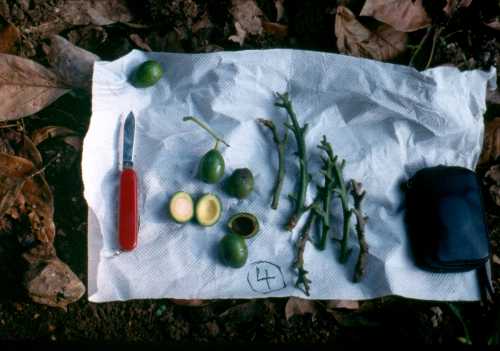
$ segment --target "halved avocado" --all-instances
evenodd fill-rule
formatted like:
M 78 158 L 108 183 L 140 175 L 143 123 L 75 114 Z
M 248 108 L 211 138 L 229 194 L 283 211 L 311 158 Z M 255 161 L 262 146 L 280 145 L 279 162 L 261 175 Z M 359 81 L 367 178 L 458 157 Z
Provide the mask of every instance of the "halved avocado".
M 213 194 L 209 193 L 204 195 L 196 202 L 195 215 L 198 223 L 204 226 L 211 226 L 218 222 L 221 215 L 222 209 L 222 205 L 218 197 Z
M 181 223 L 185 223 L 189 221 L 193 218 L 194 212 L 194 208 L 193 201 L 191 197 L 188 193 L 180 191 L 175 193 L 171 198 L 169 204 L 169 211 L 171 216 L 176 222 Z
M 256 235 L 260 228 L 259 223 L 257 219 L 253 214 L 245 212 L 241 212 L 231 216 L 227 224 L 230 231 L 235 234 L 239 235 L 246 239 L 250 238 Z

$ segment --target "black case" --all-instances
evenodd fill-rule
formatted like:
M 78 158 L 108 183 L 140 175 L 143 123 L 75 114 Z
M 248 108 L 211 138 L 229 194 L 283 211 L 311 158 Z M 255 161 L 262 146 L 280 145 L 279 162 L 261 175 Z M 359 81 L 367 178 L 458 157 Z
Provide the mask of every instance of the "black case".
M 480 183 L 478 178 L 474 172 L 465 168 L 448 166 L 438 166 L 420 170 L 407 182 L 406 201 L 406 221 L 412 247 L 417 265 L 422 269 L 437 272 L 462 272 L 484 267 L 490 256 L 490 246 Z

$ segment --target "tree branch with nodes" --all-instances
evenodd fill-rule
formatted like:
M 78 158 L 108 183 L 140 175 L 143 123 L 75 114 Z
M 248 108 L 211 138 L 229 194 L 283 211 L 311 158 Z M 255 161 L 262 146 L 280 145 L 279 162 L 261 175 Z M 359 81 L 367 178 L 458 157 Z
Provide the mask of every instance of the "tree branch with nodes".
M 285 173 L 285 150 L 288 139 L 288 134 L 286 130 L 283 137 L 284 138 L 280 138 L 276 127 L 274 123 L 270 120 L 262 119 L 258 119 L 258 122 L 270 129 L 272 133 L 274 141 L 276 145 L 278 153 L 278 173 L 277 173 L 274 187 L 271 208 L 276 209 L 278 208 L 280 197 L 284 179 Z
M 286 229 L 290 231 L 294 229 L 301 216 L 307 209 L 305 203 L 308 185 L 311 177 L 308 172 L 308 160 L 305 140 L 308 124 L 301 126 L 298 122 L 296 114 L 293 108 L 292 103 L 287 93 L 282 94 L 276 93 L 277 100 L 276 100 L 275 105 L 286 110 L 291 123 L 285 123 L 285 127 L 291 130 L 296 140 L 297 146 L 297 155 L 299 162 L 299 174 L 296 193 L 290 196 L 294 203 L 294 211 L 286 223 Z
M 356 226 L 356 231 L 358 239 L 360 250 L 358 258 L 355 269 L 354 278 L 354 282 L 359 282 L 362 278 L 365 272 L 366 260 L 368 252 L 368 247 L 365 236 L 365 228 L 368 218 L 362 211 L 361 205 L 366 193 L 366 191 L 362 189 L 362 184 L 351 179 L 351 195 L 354 201 L 354 205 L 353 212 L 355 216 L 357 221 Z

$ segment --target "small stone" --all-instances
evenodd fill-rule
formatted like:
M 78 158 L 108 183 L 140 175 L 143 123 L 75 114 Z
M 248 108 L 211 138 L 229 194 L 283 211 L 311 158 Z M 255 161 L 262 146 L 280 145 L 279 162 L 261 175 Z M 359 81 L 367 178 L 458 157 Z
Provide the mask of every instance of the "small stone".
M 433 314 L 431 318 L 432 327 L 437 328 L 442 321 L 443 320 L 442 315 L 443 313 L 440 307 L 436 306 L 435 306 L 430 309 Z

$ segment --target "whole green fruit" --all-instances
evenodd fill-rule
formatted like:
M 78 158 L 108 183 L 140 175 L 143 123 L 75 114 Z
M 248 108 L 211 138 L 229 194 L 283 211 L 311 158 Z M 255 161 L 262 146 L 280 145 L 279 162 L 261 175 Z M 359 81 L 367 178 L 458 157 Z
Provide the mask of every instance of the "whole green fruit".
M 236 169 L 230 177 L 228 181 L 227 187 L 229 194 L 236 197 L 240 199 L 247 197 L 252 191 L 254 186 L 254 180 L 252 172 L 247 168 L 243 168 L 239 169 Z
M 142 88 L 151 86 L 157 83 L 162 77 L 164 72 L 162 66 L 156 61 L 152 60 L 148 60 L 138 66 L 133 75 L 132 84 L 136 87 Z
M 222 238 L 219 244 L 219 253 L 222 260 L 225 264 L 231 267 L 236 268 L 240 268 L 245 264 L 248 257 L 248 251 L 245 240 L 242 236 L 236 234 L 230 233 Z
M 206 183 L 216 183 L 223 177 L 225 168 L 225 163 L 223 158 L 220 152 L 216 149 L 212 149 L 205 154 L 200 161 L 199 166 L 199 175 L 200 179 Z

